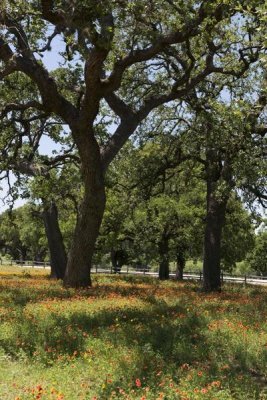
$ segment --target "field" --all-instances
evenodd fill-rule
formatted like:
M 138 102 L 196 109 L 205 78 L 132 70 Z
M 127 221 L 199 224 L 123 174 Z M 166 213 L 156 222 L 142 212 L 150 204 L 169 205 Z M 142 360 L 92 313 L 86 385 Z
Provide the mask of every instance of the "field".
M 221 294 L 201 294 L 194 283 L 160 282 L 156 279 L 112 276 L 94 276 L 94 288 L 79 291 L 62 289 L 60 283 L 49 280 L 45 272 L 26 270 L 2 268 L 0 276 L 0 314 L 1 318 L 0 335 L 0 400 L 47 399 L 51 400 L 106 399 L 137 399 L 141 400 L 170 399 L 267 399 L 267 288 L 226 286 Z

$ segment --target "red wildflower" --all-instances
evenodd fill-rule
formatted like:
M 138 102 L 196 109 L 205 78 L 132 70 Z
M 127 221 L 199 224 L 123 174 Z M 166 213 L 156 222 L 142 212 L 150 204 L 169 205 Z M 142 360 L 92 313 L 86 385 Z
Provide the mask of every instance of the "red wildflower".
M 141 387 L 141 383 L 140 379 L 137 378 L 135 381 L 135 383 L 137 387 Z

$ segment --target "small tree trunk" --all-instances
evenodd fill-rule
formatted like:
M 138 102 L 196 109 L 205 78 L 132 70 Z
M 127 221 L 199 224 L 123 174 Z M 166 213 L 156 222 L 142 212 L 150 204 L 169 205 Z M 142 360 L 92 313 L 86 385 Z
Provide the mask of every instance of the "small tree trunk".
M 56 204 L 52 200 L 49 205 L 44 203 L 43 219 L 44 221 L 46 235 L 47 237 L 50 255 L 51 267 L 51 278 L 62 279 L 64 278 L 67 262 L 65 247 L 63 241 L 62 235 L 60 229 L 58 219 L 58 212 Z
M 92 259 L 94 252 L 96 239 L 97 239 L 105 208 L 105 191 L 103 171 L 100 158 L 99 148 L 95 140 L 88 136 L 87 140 L 83 135 L 82 139 L 91 141 L 88 143 L 79 142 L 79 152 L 82 162 L 82 172 L 84 184 L 84 197 L 81 206 L 68 259 L 66 272 L 64 280 L 64 285 L 68 287 L 86 287 L 91 286 L 91 279 L 90 275 Z
M 167 236 L 164 233 L 159 244 L 159 256 L 160 260 L 159 267 L 159 279 L 162 280 L 168 280 L 169 278 L 169 253 L 168 255 L 169 249 L 169 240 Z
M 112 268 L 114 273 L 120 273 L 122 265 L 121 266 L 121 261 L 119 255 L 119 251 L 112 249 L 111 252 L 111 256 Z
M 226 211 L 227 199 L 225 198 L 216 198 L 215 188 L 216 190 L 216 183 L 208 181 L 207 184 L 207 209 L 204 242 L 204 251 L 203 274 L 203 291 L 221 291 L 221 279 L 220 281 L 221 274 L 220 261 L 222 228 L 224 224 Z
M 22 247 L 20 251 L 20 261 L 23 262 L 27 259 L 27 249 L 26 247 Z
M 179 280 L 183 280 L 183 273 L 185 266 L 186 261 L 184 255 L 182 253 L 178 253 L 176 256 L 176 279 Z
M 115 274 L 116 272 L 117 266 L 116 262 L 116 258 L 115 256 L 116 252 L 112 247 L 110 254 L 112 266 L 112 270 Z

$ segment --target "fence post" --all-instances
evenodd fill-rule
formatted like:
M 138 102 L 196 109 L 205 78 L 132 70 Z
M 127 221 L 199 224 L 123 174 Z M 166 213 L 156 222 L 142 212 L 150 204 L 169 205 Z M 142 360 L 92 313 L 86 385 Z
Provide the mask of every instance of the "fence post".
M 127 276 L 129 273 L 129 267 L 127 263 L 127 268 L 126 272 L 127 270 Z
M 97 263 L 95 268 L 96 272 L 97 274 Z
M 201 270 L 199 276 L 200 274 L 200 282 L 202 279 L 202 272 Z
M 244 283 L 246 287 L 247 281 L 247 275 L 245 273 L 244 279 Z
M 221 273 L 221 283 L 223 283 L 224 279 L 223 274 L 223 270 Z

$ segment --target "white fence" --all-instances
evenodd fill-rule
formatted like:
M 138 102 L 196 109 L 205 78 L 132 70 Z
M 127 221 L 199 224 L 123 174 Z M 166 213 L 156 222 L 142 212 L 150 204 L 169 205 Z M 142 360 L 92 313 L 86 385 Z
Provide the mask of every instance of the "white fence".
M 267 285 L 267 276 L 249 275 L 233 275 L 222 272 L 221 277 L 222 282 L 231 282 L 249 284 Z M 15 266 L 23 268 L 50 269 L 50 262 L 44 262 L 28 260 L 27 261 L 15 260 L 0 260 L 0 271 L 1 269 L 1 265 L 6 266 Z M 145 276 L 158 277 L 158 271 L 152 271 L 147 268 L 140 268 L 140 269 L 129 266 L 125 266 L 117 273 L 122 274 L 140 275 Z M 203 278 L 203 274 L 201 271 L 197 272 L 192 272 L 186 271 L 183 275 L 185 280 L 194 280 L 201 281 Z M 92 266 L 91 273 L 104 273 L 106 274 L 115 273 L 111 267 L 96 266 Z M 175 271 L 170 271 L 170 278 L 175 278 Z

